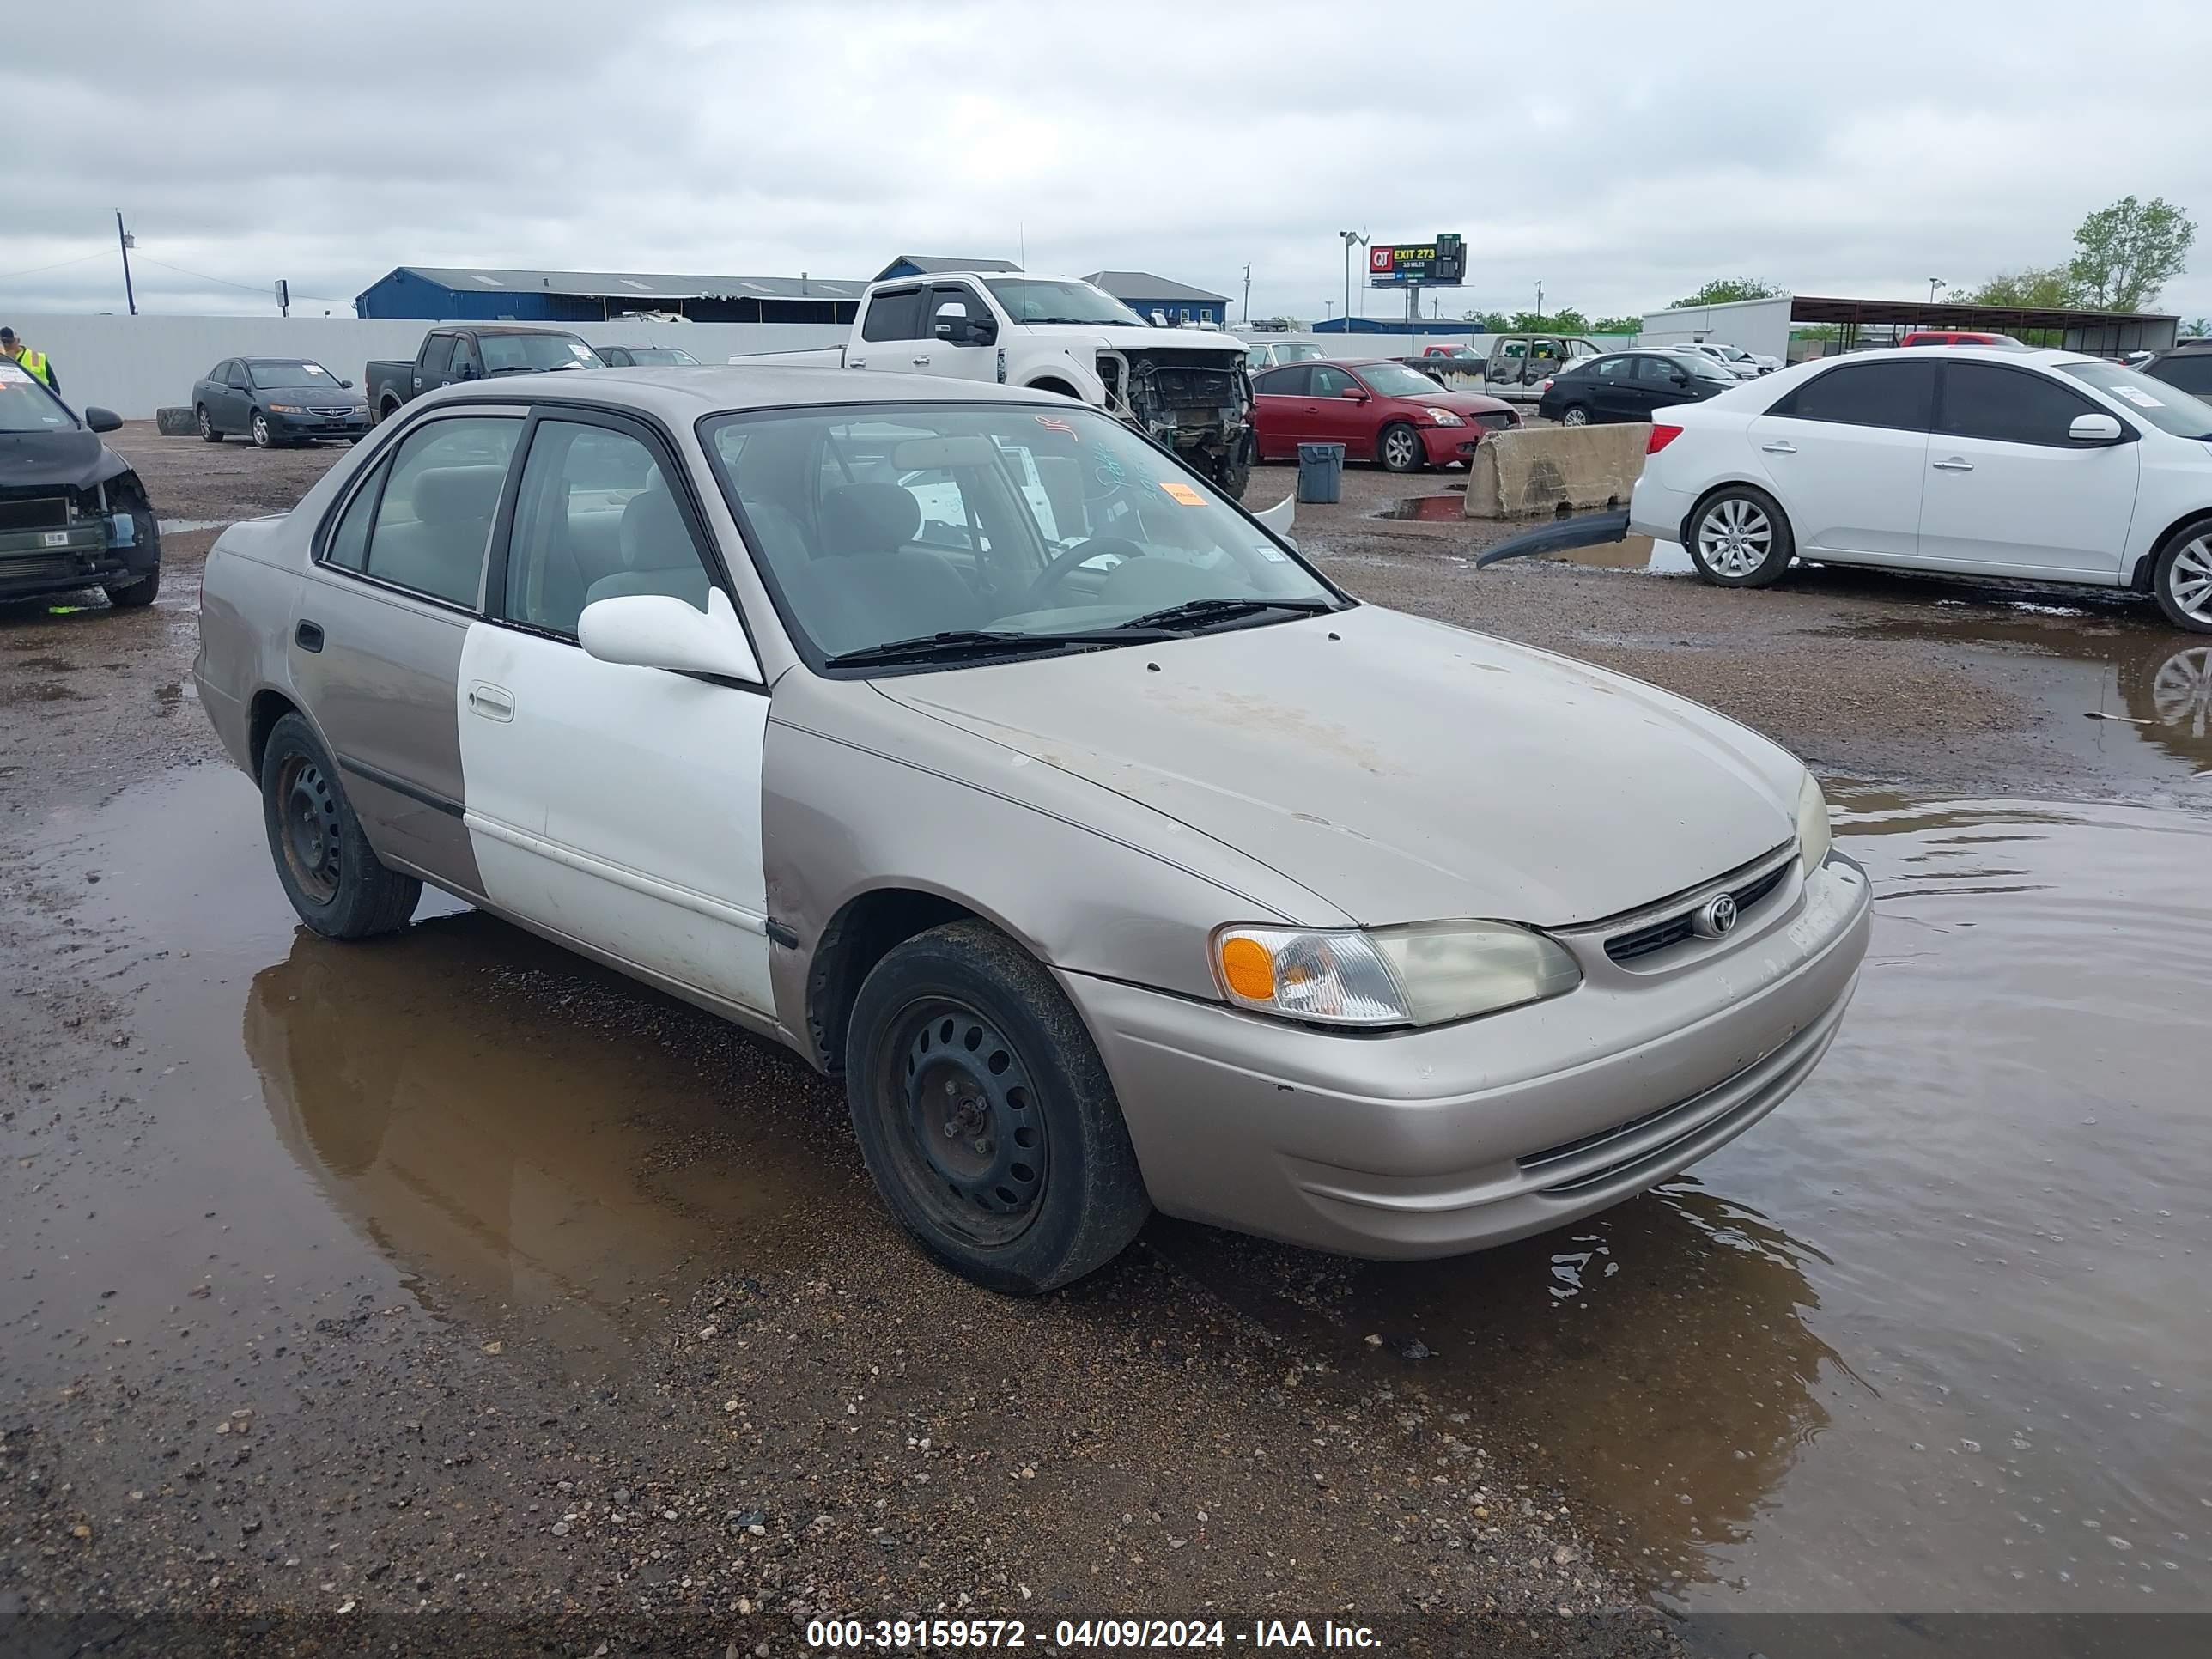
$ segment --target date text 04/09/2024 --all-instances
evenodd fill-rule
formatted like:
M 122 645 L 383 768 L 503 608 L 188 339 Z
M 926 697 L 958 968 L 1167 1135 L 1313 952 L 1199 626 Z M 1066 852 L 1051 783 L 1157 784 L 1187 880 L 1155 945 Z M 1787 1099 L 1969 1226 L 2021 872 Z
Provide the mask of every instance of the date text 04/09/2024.
M 805 1635 L 808 1647 L 818 1650 L 896 1652 L 1036 1647 L 1051 1650 L 1185 1650 L 1241 1647 L 1256 1650 L 1325 1649 L 1358 1650 L 1378 1649 L 1381 1640 L 1369 1626 L 1323 1620 L 1317 1625 L 1304 1620 L 1255 1620 L 1241 1629 L 1222 1621 L 1125 1619 L 1064 1620 L 1031 1629 L 1026 1621 L 994 1620 L 869 1620 L 848 1619 L 810 1620 Z

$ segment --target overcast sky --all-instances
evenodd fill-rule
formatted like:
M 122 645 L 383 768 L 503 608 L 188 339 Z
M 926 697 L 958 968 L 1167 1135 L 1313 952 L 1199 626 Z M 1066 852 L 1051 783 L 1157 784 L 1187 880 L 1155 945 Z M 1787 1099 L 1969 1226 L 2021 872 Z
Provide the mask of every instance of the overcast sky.
M 1444 312 L 1572 303 L 1591 315 L 1643 312 L 1718 276 L 1757 276 L 1800 293 L 1905 298 L 2065 256 L 2081 215 L 2128 191 L 2179 203 L 2208 229 L 2161 309 L 2212 314 L 2212 4 L 2073 0 L 1808 8 L 1735 0 L 1454 6 L 857 3 L 439 3 L 385 0 L 339 7 L 84 1 L 13 11 L 0 193 L 0 318 L 123 307 L 113 212 L 127 216 L 141 308 L 169 313 L 270 310 L 270 282 L 288 277 L 299 310 L 346 313 L 359 290 L 402 263 L 866 277 L 902 251 L 1024 258 L 1031 270 L 1150 270 L 1237 297 L 1249 262 L 1252 313 L 1317 319 L 1342 295 L 1340 228 L 1408 240 L 1458 229 L 1469 245 L 1468 283 Z M 1372 314 L 1399 314 L 1396 295 L 1363 295 Z

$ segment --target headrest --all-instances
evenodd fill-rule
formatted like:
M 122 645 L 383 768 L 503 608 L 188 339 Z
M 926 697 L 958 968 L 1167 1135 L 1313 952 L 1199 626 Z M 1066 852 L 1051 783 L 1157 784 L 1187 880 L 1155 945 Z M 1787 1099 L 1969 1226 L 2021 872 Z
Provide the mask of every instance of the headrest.
M 898 485 L 878 483 L 863 483 L 843 486 L 825 495 L 821 507 L 822 557 L 891 553 L 915 538 L 921 525 L 921 508 L 914 494 Z
M 410 498 L 416 520 L 425 524 L 446 524 L 486 520 L 494 518 L 507 469 L 502 465 L 476 465 L 427 469 L 416 477 Z
M 656 570 L 696 567 L 699 562 L 689 532 L 672 495 L 664 489 L 649 489 L 633 497 L 625 506 L 620 523 L 620 547 L 624 563 L 632 570 Z

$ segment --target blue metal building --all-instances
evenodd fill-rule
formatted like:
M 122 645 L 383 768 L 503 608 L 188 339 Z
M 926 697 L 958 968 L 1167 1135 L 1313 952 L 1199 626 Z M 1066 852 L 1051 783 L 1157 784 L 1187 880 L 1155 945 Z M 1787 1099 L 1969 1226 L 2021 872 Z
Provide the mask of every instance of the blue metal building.
M 1091 274 L 1084 279 L 1121 300 L 1148 321 L 1164 319 L 1168 325 L 1209 322 L 1218 326 L 1226 326 L 1227 297 L 1144 271 L 1106 270 Z
M 854 319 L 865 282 L 846 279 L 592 272 L 482 268 L 400 267 L 356 296 L 356 311 L 362 318 L 566 323 L 605 320 L 638 312 L 674 313 L 699 321 L 843 324 Z
M 1012 272 L 1020 270 L 1018 264 L 1000 259 L 908 254 L 900 254 L 872 279 L 878 282 L 947 272 Z

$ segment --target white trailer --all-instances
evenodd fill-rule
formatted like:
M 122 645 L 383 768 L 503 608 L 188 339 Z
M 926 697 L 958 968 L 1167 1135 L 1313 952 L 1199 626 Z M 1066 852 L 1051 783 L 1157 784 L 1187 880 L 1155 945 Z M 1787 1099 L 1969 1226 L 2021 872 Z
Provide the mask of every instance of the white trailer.
M 1791 299 L 1786 296 L 1713 305 L 1674 307 L 1646 313 L 1638 343 L 1645 347 L 1714 342 L 1788 362 Z

